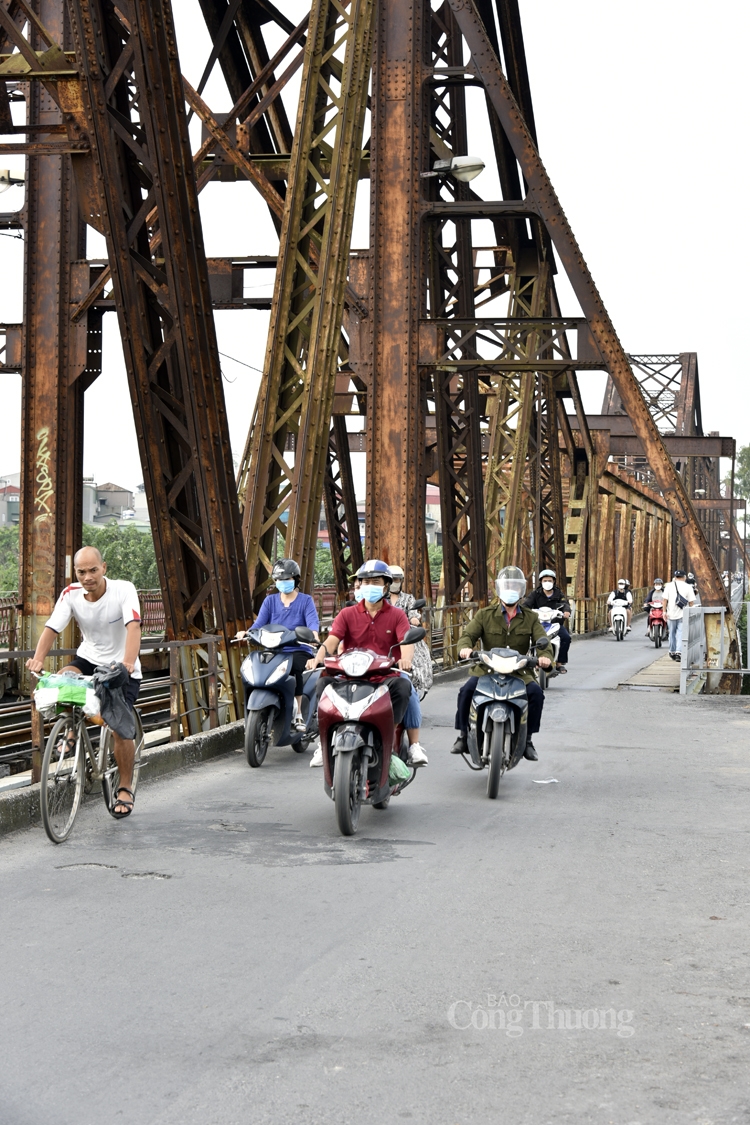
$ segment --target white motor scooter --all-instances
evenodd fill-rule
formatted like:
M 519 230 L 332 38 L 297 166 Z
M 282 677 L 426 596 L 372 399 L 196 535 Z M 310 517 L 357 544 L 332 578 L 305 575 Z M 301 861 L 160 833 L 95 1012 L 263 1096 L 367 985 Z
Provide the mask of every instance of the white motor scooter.
M 627 631 L 627 611 L 628 607 L 626 603 L 619 601 L 615 601 L 611 607 L 612 630 L 617 641 L 621 641 L 625 638 Z
M 559 675 L 557 668 L 561 643 L 561 639 L 559 635 L 562 621 L 564 616 L 562 610 L 546 607 L 542 607 L 534 610 L 538 617 L 552 646 L 554 655 L 551 668 L 547 669 L 537 666 L 536 675 L 539 685 L 543 691 L 547 688 L 549 681 Z

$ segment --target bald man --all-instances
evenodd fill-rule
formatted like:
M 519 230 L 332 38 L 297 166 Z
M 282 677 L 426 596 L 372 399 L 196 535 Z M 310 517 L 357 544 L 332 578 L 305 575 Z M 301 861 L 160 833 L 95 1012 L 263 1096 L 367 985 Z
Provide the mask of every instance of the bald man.
M 114 662 L 122 663 L 130 675 L 123 694 L 132 708 L 138 695 L 141 681 L 141 666 L 138 658 L 141 640 L 141 616 L 137 591 L 130 581 L 106 579 L 107 566 L 97 548 L 84 546 L 74 557 L 74 568 L 77 582 L 65 587 L 39 639 L 34 656 L 26 661 L 26 668 L 37 673 L 43 670 L 44 662 L 60 632 L 74 619 L 78 623 L 83 639 L 74 658 L 62 671 L 79 672 L 87 676 L 93 675 L 97 665 L 108 665 Z M 133 808 L 132 782 L 135 748 L 133 739 L 124 739 L 113 729 L 114 751 L 121 782 L 113 812 L 118 819 L 129 815 Z

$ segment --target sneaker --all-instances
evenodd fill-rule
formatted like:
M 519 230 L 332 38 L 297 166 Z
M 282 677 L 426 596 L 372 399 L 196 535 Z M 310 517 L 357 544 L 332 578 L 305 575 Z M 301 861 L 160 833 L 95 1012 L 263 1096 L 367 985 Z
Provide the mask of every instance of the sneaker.
M 295 716 L 292 725 L 292 729 L 295 731 L 302 732 L 306 730 L 306 723 L 303 717 L 299 714 Z
M 460 732 L 457 737 L 451 750 L 451 754 L 463 754 L 468 752 L 467 734 L 463 732 Z
M 531 761 L 538 761 L 538 756 L 532 741 L 527 737 L 525 752 L 524 753 L 524 758 Z
M 629 626 L 627 626 L 626 631 L 628 634 L 631 630 L 631 627 Z
M 310 768 L 319 767 L 323 767 L 323 758 L 322 745 L 318 742 L 314 751 L 310 764 Z
M 428 758 L 424 750 L 419 743 L 409 745 L 407 753 L 408 764 L 414 767 L 423 766 L 428 764 Z

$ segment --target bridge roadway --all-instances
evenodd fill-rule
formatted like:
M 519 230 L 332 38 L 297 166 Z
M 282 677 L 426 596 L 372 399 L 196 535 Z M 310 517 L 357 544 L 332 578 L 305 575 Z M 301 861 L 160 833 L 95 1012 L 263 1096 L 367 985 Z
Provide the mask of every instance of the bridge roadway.
M 572 672 L 549 689 L 537 764 L 524 763 L 504 780 L 495 804 L 484 796 L 484 780 L 450 755 L 455 683 L 435 688 L 425 706 L 430 767 L 387 812 L 364 810 L 357 839 L 341 839 L 319 773 L 289 751 L 272 751 L 263 769 L 251 772 L 238 752 L 141 790 L 135 816 L 117 825 L 98 803 L 86 805 L 70 843 L 55 849 L 38 828 L 0 840 L 2 971 L 0 1038 L 0 1119 L 6 1125 L 100 1125 L 121 1122 L 173 1125 L 416 1123 L 454 1125 L 472 1122 L 717 1125 L 749 1119 L 747 1054 L 750 1037 L 749 849 L 750 710 L 742 698 L 695 698 L 611 689 L 656 655 L 637 628 L 623 645 L 605 637 L 574 642 Z M 523 1012 L 515 1028 L 506 1013 L 510 1002 Z

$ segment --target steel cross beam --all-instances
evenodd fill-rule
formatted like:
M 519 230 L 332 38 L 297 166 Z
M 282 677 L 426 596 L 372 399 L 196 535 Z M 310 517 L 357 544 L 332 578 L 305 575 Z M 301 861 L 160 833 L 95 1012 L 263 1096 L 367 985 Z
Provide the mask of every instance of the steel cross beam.
M 473 0 L 448 0 L 468 45 L 474 65 L 501 122 L 522 172 L 537 211 L 543 220 L 567 273 L 616 388 L 640 438 L 665 499 L 684 538 L 707 604 L 729 606 L 721 577 L 682 481 L 665 449 L 611 321 L 542 162 L 523 114 L 514 98 Z
M 69 6 L 100 196 L 101 223 L 106 239 L 165 606 L 168 636 L 181 637 L 217 630 L 227 639 L 249 618 L 250 602 L 234 475 L 192 161 L 186 124 L 184 96 L 169 0 L 134 0 L 122 7 L 110 0 L 70 0 Z M 151 244 L 158 225 L 160 253 L 152 253 Z
M 239 475 L 247 478 L 243 528 L 247 547 L 251 588 L 257 601 L 265 591 L 278 550 L 300 561 L 304 587 L 311 588 L 340 340 L 356 186 L 358 178 L 371 51 L 374 0 L 315 0 L 309 19 L 299 109 L 291 158 L 265 367 L 266 375 L 260 389 L 253 425 Z M 294 466 L 287 463 L 287 435 L 295 436 Z M 324 160 L 331 166 L 328 175 L 323 170 Z

